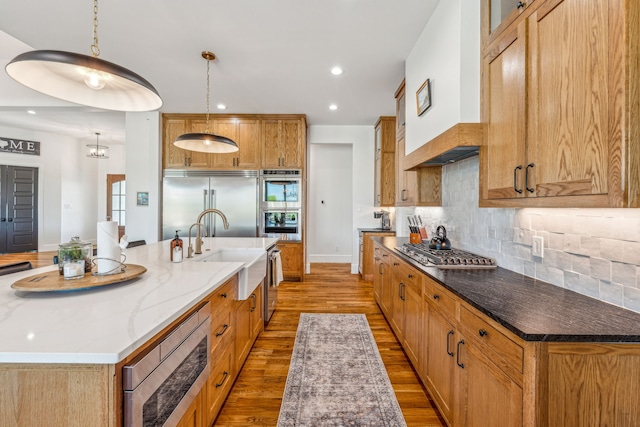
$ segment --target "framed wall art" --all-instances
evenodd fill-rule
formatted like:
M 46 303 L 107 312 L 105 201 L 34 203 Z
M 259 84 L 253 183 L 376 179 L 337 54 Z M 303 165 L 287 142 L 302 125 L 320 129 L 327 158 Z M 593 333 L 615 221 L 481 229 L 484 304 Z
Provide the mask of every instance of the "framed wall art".
M 431 107 L 431 98 L 430 79 L 427 79 L 418 90 L 416 93 L 417 109 L 417 113 L 420 117 L 427 109 Z
M 137 205 L 140 206 L 148 206 L 149 204 L 149 193 L 147 192 L 137 192 Z

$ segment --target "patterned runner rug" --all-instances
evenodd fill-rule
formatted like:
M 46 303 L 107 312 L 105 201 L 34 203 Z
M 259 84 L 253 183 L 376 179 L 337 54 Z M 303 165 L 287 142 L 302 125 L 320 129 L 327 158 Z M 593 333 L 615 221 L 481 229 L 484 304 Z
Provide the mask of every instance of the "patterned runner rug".
M 298 328 L 277 427 L 336 427 L 340 426 L 379 427 L 406 427 L 405 422 L 368 323 L 364 314 L 312 314 L 302 313 Z

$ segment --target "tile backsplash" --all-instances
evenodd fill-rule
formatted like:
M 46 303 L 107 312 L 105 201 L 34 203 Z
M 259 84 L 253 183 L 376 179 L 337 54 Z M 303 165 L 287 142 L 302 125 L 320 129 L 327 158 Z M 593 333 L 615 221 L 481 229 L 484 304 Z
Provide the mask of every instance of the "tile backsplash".
M 479 170 L 478 157 L 474 157 L 443 168 L 443 206 L 438 208 L 418 207 L 414 209 L 398 208 L 396 225 L 399 236 L 407 236 L 406 215 L 413 214 L 419 215 L 426 224 L 431 235 L 438 225 L 444 225 L 453 246 L 495 258 L 500 266 L 640 313 L 640 209 L 546 209 L 478 208 L 478 178 Z M 544 258 L 532 255 L 533 236 L 541 236 L 544 241 Z

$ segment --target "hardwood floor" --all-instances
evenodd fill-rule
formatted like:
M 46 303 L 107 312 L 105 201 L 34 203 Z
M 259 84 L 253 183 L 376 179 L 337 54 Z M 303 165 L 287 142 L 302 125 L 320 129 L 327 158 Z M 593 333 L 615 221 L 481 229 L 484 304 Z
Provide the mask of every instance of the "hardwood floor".
M 27 261 L 31 262 L 33 268 L 45 267 L 46 266 L 53 265 L 53 257 L 59 253 L 56 251 L 45 251 L 41 252 L 30 252 L 12 253 L 0 254 L 0 265 L 12 264 L 16 262 Z
M 276 426 L 299 319 L 300 313 L 362 313 L 366 315 L 408 426 L 424 427 L 445 425 L 418 379 L 407 358 L 374 300 L 372 283 L 361 280 L 359 275 L 351 275 L 349 264 L 312 264 L 311 275 L 305 275 L 303 282 L 283 282 L 278 289 L 278 303 L 277 308 L 266 330 L 259 336 L 214 425 L 219 427 L 228 426 Z

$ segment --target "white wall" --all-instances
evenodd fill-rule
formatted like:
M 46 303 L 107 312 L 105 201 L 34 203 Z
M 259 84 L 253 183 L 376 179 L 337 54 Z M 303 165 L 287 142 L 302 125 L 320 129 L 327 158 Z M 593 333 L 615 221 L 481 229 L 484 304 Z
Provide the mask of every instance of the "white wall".
M 352 226 L 353 222 L 352 207 L 352 174 L 353 165 L 352 144 L 311 144 L 309 149 L 308 194 L 308 223 L 313 226 L 308 228 L 307 243 L 308 263 L 351 263 L 352 257 Z
M 161 151 L 161 144 L 160 113 L 155 111 L 140 113 L 126 113 L 126 171 L 127 193 L 126 197 L 127 213 L 126 233 L 130 241 L 139 240 L 144 240 L 148 243 L 158 242 L 160 231 L 160 213 Z M 149 192 L 149 206 L 137 206 L 137 192 Z
M 356 275 L 358 271 L 358 228 L 369 228 L 378 226 L 380 221 L 373 218 L 373 213 L 376 209 L 374 205 L 374 123 L 370 126 L 310 126 L 308 136 L 310 147 L 314 144 L 350 144 L 352 148 L 352 199 L 351 203 L 352 211 L 352 226 L 350 231 L 351 241 L 351 272 Z M 310 204 L 308 214 L 314 216 L 318 215 L 317 209 Z M 312 230 L 314 223 L 308 222 L 308 233 L 317 233 L 321 230 Z M 308 263 L 305 271 L 310 272 Z M 315 178 L 310 175 L 309 180 Z
M 106 212 L 106 173 L 124 173 L 123 150 L 110 145 L 110 158 L 105 160 L 90 159 L 85 156 L 85 144 L 95 142 L 91 137 L 83 140 L 55 134 L 2 126 L 0 126 L 0 136 L 11 138 L 39 141 L 41 149 L 40 156 L 0 153 L 0 164 L 34 167 L 39 168 L 38 205 L 38 250 L 43 251 L 57 250 L 60 243 L 67 242 L 74 236 L 79 236 L 83 240 L 96 242 L 96 221 L 105 215 L 99 212 Z
M 410 153 L 457 123 L 462 122 L 478 122 L 480 117 L 479 113 L 480 25 L 480 2 L 476 0 L 449 0 L 440 2 L 406 60 L 405 65 L 406 107 L 406 152 Z M 432 106 L 422 116 L 418 116 L 415 94 L 427 78 L 431 80 L 431 94 Z

